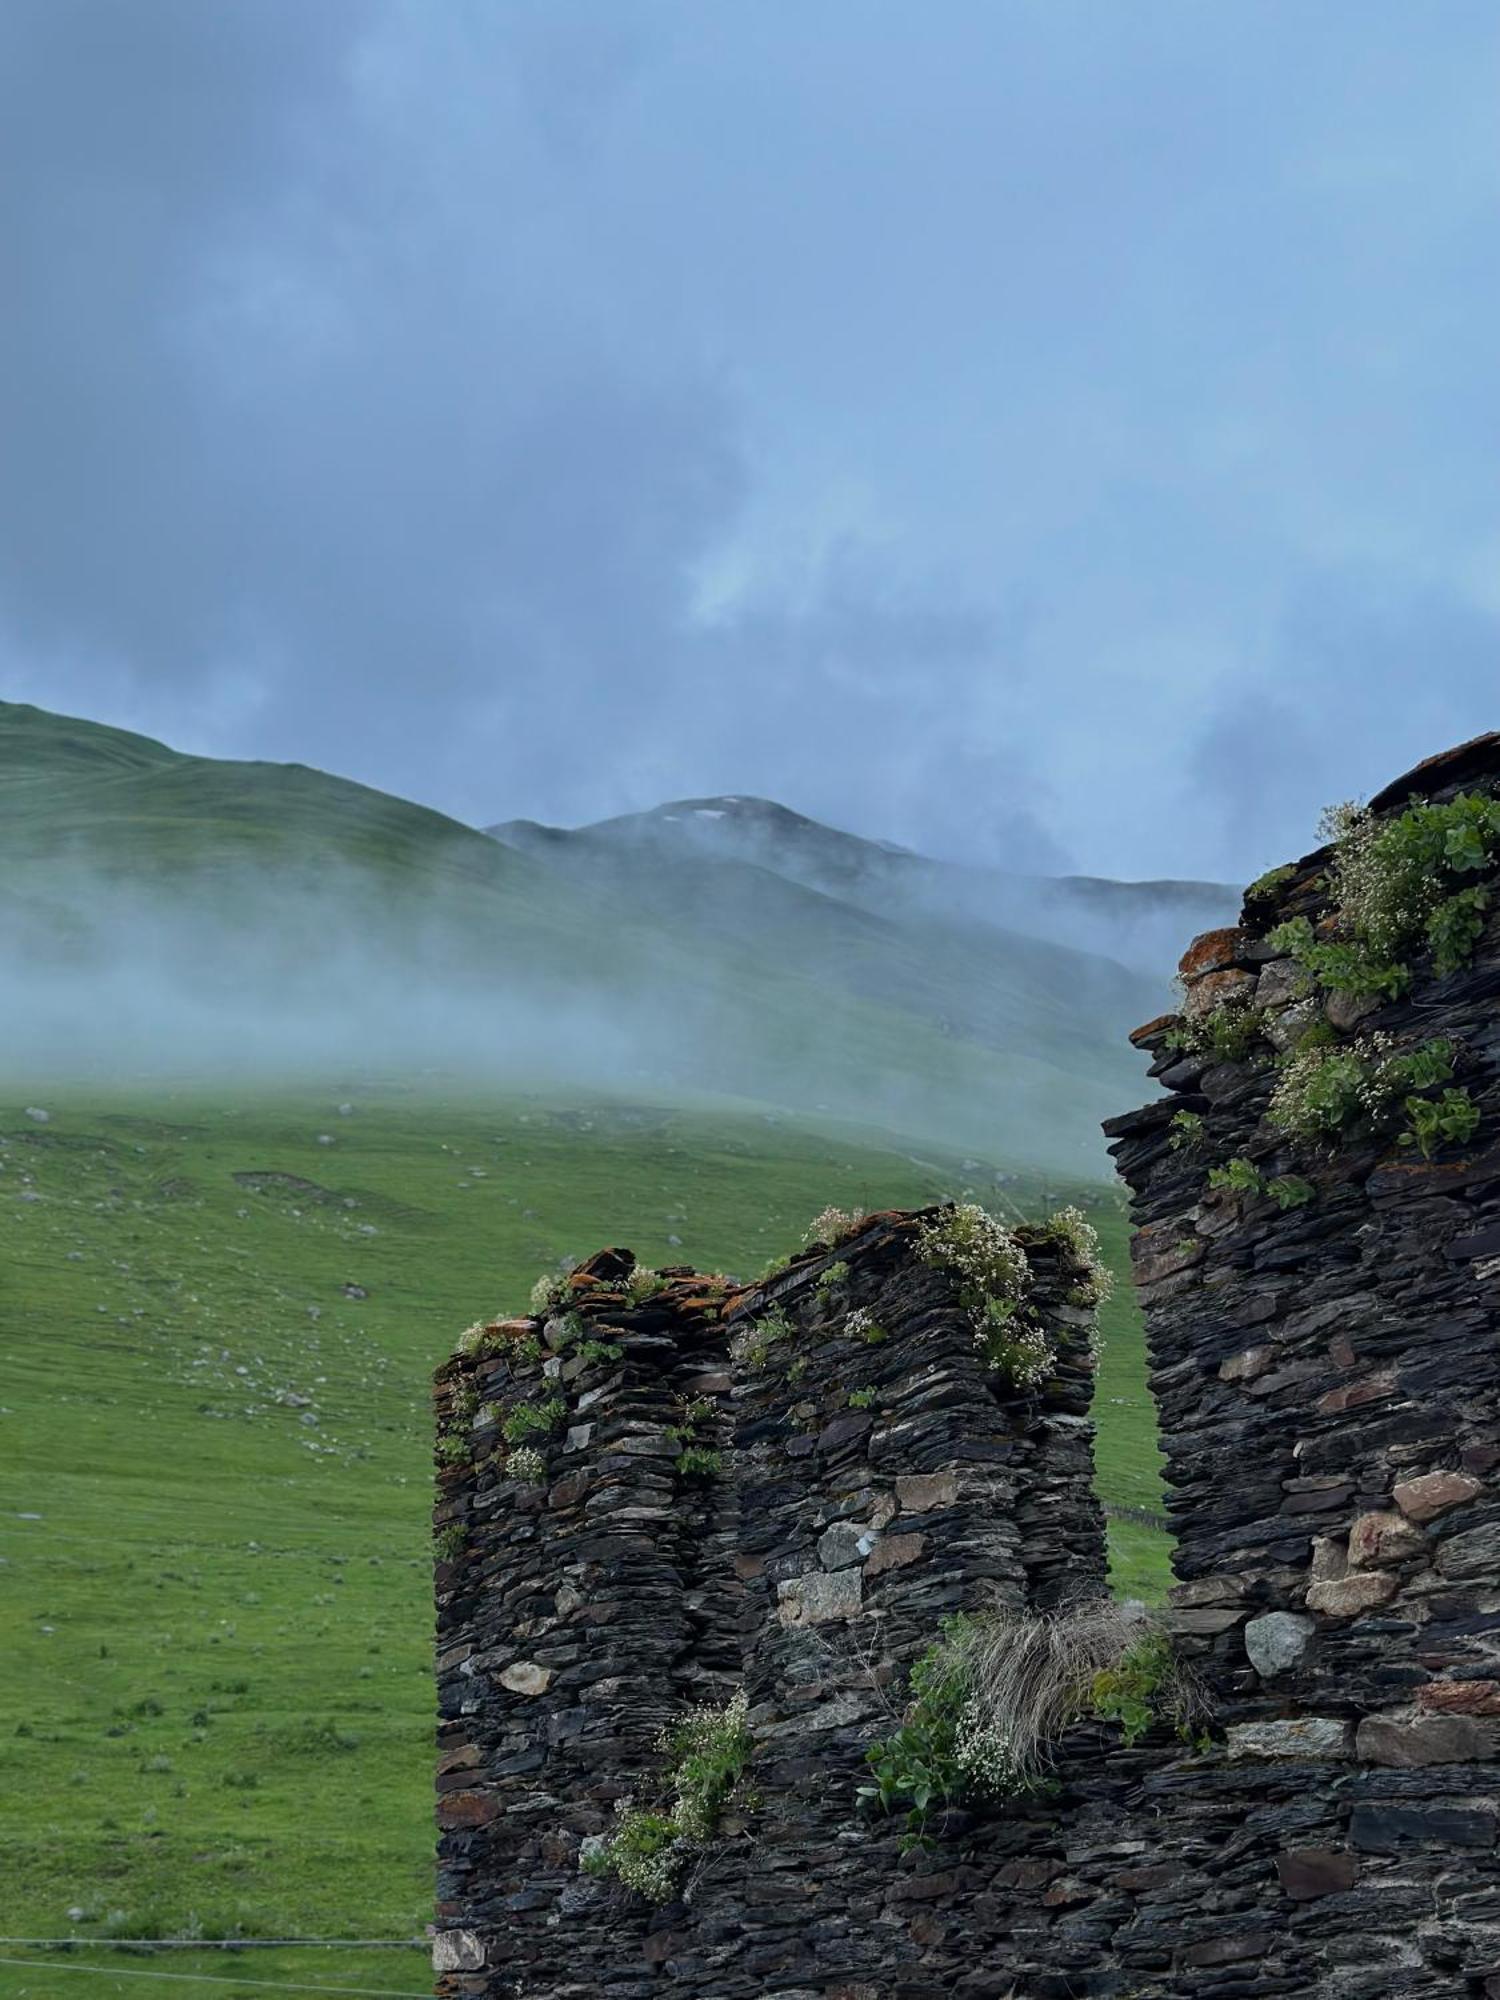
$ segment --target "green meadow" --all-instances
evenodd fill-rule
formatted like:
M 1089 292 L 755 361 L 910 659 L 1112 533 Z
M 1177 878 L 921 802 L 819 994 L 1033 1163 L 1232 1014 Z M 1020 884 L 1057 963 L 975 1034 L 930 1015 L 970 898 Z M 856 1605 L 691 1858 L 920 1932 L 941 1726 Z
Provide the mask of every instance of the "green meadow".
M 707 1103 L 683 1109 L 550 1092 L 503 1096 L 353 1082 L 293 1092 L 53 1089 L 0 1101 L 0 1602 L 0 1936 L 111 1941 L 62 1958 L 0 1942 L 0 1989 L 5 1998 L 292 1991 L 424 1992 L 429 1978 L 421 1937 L 431 1906 L 430 1371 L 470 1319 L 521 1304 L 536 1272 L 611 1241 L 647 1257 L 745 1273 L 792 1245 L 822 1206 L 914 1204 L 967 1188 L 1026 1213 L 1082 1195 L 1120 1268 L 1125 1225 L 1115 1192 L 1014 1176 L 997 1192 L 993 1165 L 744 1106 Z M 1137 1316 L 1123 1287 L 1109 1307 L 1098 1400 L 1101 1492 L 1117 1508 L 1157 1508 L 1161 1490 Z M 1122 1521 L 1113 1525 L 1117 1585 L 1154 1595 L 1165 1582 L 1165 1536 Z M 417 1940 L 408 1948 L 192 1950 L 189 1939 Z

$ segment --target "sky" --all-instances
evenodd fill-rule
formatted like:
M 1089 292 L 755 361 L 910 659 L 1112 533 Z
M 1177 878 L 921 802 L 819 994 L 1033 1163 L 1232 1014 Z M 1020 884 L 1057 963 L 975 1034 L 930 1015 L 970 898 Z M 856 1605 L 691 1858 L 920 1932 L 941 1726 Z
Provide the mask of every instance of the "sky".
M 757 792 L 862 832 L 987 865 L 1241 880 L 1311 844 L 1317 812 L 1500 720 L 1500 13 L 1486 0 L 1130 0 L 166 0 L 4 0 L 0 24 L 0 696 L 117 722 L 204 754 L 314 763 L 481 823 L 522 815 L 568 825 L 682 796 Z

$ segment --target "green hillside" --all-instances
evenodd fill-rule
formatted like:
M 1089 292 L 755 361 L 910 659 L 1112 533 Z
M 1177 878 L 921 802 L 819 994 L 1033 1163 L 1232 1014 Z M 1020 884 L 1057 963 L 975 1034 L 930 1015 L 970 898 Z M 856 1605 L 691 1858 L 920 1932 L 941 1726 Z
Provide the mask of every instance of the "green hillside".
M 970 1185 L 996 1199 L 994 1167 L 718 1102 L 677 1110 L 653 1100 L 399 1087 L 346 1077 L 313 1090 L 0 1092 L 0 1575 L 9 1635 L 0 1656 L 0 1931 L 8 1937 L 399 1937 L 421 1933 L 431 1901 L 430 1369 L 475 1314 L 518 1305 L 537 1270 L 612 1240 L 649 1258 L 745 1272 L 793 1244 L 823 1205 L 914 1203 Z M 1135 1309 L 1124 1292 L 1111 1309 L 1099 1397 L 1102 1487 L 1117 1507 L 1159 1506 L 1159 1476 Z M 420 1952 L 173 1953 L 170 1971 L 208 1970 L 253 2000 L 235 1977 L 422 1993 L 427 1977 Z M 162 1962 L 111 1955 L 114 1972 L 0 1967 L 5 2000 L 130 1999 Z M 1135 1589 L 1161 1583 L 1165 1539 L 1144 1526 L 1120 1526 L 1118 1578 Z M 1115 1265 L 1123 1263 L 1124 1223 L 1112 1192 L 1084 1188 Z M 1034 1211 L 1069 1192 L 1021 1174 L 1002 1198 Z
M 537 1270 L 617 1240 L 652 1259 L 754 1271 L 826 1205 L 913 1203 L 968 1187 L 997 1206 L 1037 1211 L 1078 1188 L 1122 1267 L 1125 1224 L 1108 1187 L 1096 1120 L 1141 1095 L 1138 1065 L 1118 1035 L 1140 992 L 1129 974 L 1085 955 L 935 919 L 884 916 L 748 864 L 675 867 L 643 881 L 566 873 L 424 809 L 304 767 L 201 760 L 125 732 L 0 704 L 0 1345 L 0 1938 L 93 1938 L 89 1951 L 46 1960 L 0 1941 L 0 2000 L 327 1989 L 419 1994 L 429 1987 L 424 1953 L 410 1946 L 125 1955 L 159 1939 L 406 1939 L 421 1932 L 431 1907 L 430 1371 L 474 1316 L 519 1303 Z M 1124 1289 L 1110 1308 L 1097 1407 L 1117 1585 L 1154 1593 L 1165 1579 L 1165 1537 L 1150 1524 L 1161 1488 L 1137 1312 Z
M 569 875 L 423 808 L 306 767 L 186 758 L 136 735 L 0 704 L 0 1007 L 10 1023 L 12 1057 L 66 1076 L 88 1059 L 101 1071 L 156 1068 L 164 1048 L 174 1072 L 254 1065 L 270 1076 L 348 1058 L 455 1069 L 511 1080 L 544 1074 L 660 1089 L 711 1089 L 873 1123 L 1086 1175 L 1104 1170 L 1098 1120 L 1139 1097 L 1141 1068 L 1122 1036 L 1155 1002 L 1147 982 L 1087 954 L 924 918 L 886 919 L 756 870 L 676 873 L 644 884 Z

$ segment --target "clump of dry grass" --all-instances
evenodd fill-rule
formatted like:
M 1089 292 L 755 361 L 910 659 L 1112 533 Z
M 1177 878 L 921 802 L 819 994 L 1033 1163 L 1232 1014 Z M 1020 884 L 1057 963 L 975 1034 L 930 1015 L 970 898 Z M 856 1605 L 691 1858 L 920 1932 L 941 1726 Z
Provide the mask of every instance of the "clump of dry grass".
M 1019 1613 L 1000 1607 L 971 1623 L 964 1640 L 969 1714 L 1002 1744 L 1019 1784 L 1033 1784 L 1047 1771 L 1051 1745 L 1071 1723 L 1087 1715 L 1105 1715 L 1123 1722 L 1129 1738 L 1132 1712 L 1127 1704 L 1185 1723 L 1195 1706 L 1189 1685 L 1162 1630 L 1142 1609 L 1101 1597 L 1081 1601 L 1050 1614 Z

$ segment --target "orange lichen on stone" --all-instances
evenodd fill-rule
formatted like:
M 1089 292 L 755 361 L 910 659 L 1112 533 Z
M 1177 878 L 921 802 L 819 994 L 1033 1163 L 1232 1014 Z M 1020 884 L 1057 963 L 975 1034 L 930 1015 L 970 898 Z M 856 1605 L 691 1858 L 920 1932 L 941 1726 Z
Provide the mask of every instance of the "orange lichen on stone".
M 1238 927 L 1223 927 L 1200 934 L 1189 946 L 1180 959 L 1178 971 L 1183 981 L 1190 984 L 1208 974 L 1234 967 L 1238 963 L 1244 943 L 1244 935 Z
M 1179 1024 L 1181 1016 L 1175 1013 L 1164 1013 L 1138 1027 L 1129 1034 L 1129 1041 L 1137 1048 L 1152 1048 L 1163 1039 L 1168 1032 Z

